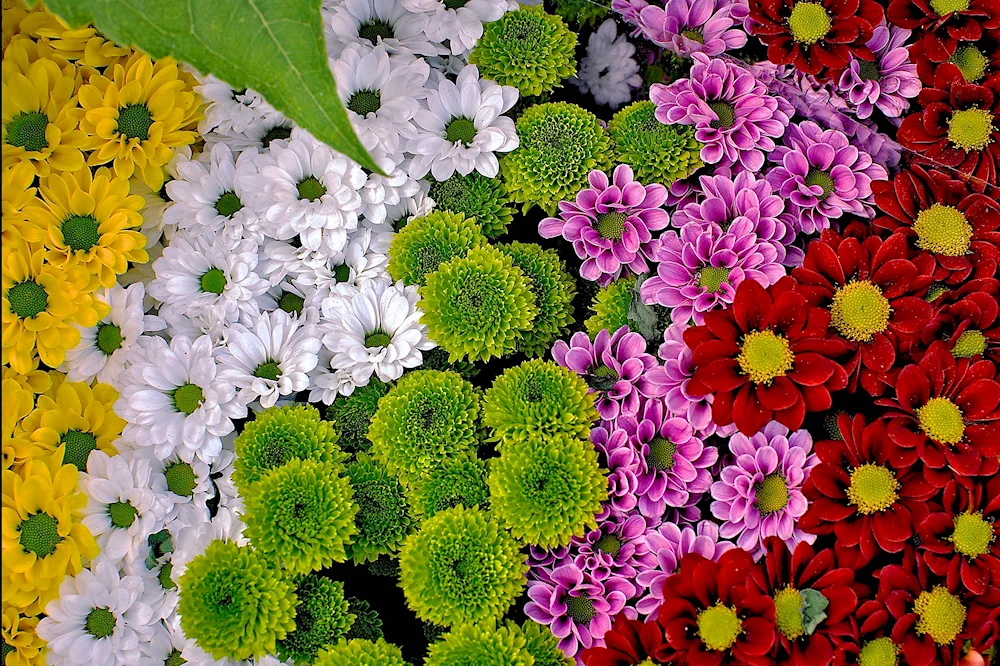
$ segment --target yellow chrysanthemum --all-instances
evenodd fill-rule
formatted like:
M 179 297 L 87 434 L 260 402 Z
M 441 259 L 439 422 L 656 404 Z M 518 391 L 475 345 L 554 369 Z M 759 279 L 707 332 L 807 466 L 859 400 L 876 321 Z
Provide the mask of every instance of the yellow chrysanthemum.
M 84 291 L 89 292 L 101 287 L 109 288 L 115 285 L 118 276 L 128 270 L 128 263 L 146 263 L 149 258 L 145 250 L 146 238 L 138 229 L 142 223 L 141 209 L 143 205 L 142 197 L 129 194 L 129 181 L 125 178 L 117 177 L 107 168 L 97 169 L 95 174 L 85 167 L 75 172 L 55 173 L 42 180 L 40 189 L 43 206 L 27 209 L 28 219 L 46 232 L 44 243 L 49 250 L 45 258 L 59 268 L 78 266 L 85 268 L 91 277 Z
M 2 0 L 2 49 L 6 49 L 11 40 L 20 30 L 20 23 L 28 13 L 26 6 L 19 0 Z
M 39 361 L 36 356 L 31 363 L 28 372 L 22 373 L 6 366 L 3 369 L 2 380 L 12 379 L 17 382 L 22 389 L 30 391 L 36 395 L 42 394 L 49 390 L 52 385 L 52 380 L 49 372 L 39 369 Z M 52 376 L 60 373 L 52 372 Z
M 2 96 L 2 164 L 5 169 L 19 163 L 29 163 L 40 177 L 47 177 L 53 170 L 70 171 L 85 167 L 82 149 L 87 137 L 79 128 L 81 114 L 74 95 L 75 82 L 73 76 L 65 74 L 53 60 L 41 59 L 30 64 L 26 73 L 22 73 L 11 67 L 3 67 Z
M 65 576 L 79 574 L 85 559 L 94 558 L 99 551 L 96 541 L 80 521 L 82 508 L 87 504 L 86 496 L 77 490 L 78 470 L 72 465 L 60 465 L 54 456 L 31 459 L 19 472 L 4 469 L 2 480 L 3 495 L 2 518 L 2 601 L 32 614 L 40 612 L 48 602 L 57 597 L 59 584 Z
M 36 632 L 38 621 L 37 617 L 23 615 L 14 607 L 5 605 L 2 614 L 2 634 L 4 649 L 4 666 L 43 666 L 45 662 L 44 655 L 45 641 L 38 636 Z
M 2 243 L 8 246 L 18 245 L 22 240 L 38 243 L 45 237 L 42 229 L 28 219 L 28 211 L 41 204 L 35 196 L 37 189 L 32 186 L 35 176 L 34 167 L 28 163 L 19 163 L 10 168 L 4 168 L 2 172 L 2 184 L 0 194 L 2 198 Z
M 116 174 L 127 179 L 138 169 L 144 181 L 152 190 L 159 190 L 164 180 L 162 167 L 173 158 L 172 148 L 192 144 L 198 136 L 194 129 L 201 116 L 197 96 L 181 76 L 177 63 L 171 58 L 160 59 L 154 63 L 145 54 L 135 53 L 123 65 L 118 64 L 99 75 L 92 76 L 88 84 L 81 87 L 78 100 L 86 113 L 80 127 L 90 137 L 87 147 L 95 151 L 88 156 L 88 164 L 99 165 L 113 161 Z
M 84 327 L 93 326 L 110 311 L 109 306 L 94 300 L 89 294 L 82 292 L 90 280 L 86 269 L 76 266 L 60 269 L 45 261 L 45 250 L 37 245 L 23 243 L 17 247 L 9 249 L 4 245 L 2 273 L 2 361 L 21 373 L 30 372 L 36 352 L 43 363 L 54 368 L 63 364 L 66 350 L 79 344 L 80 333 L 74 324 Z
M 29 455 L 32 447 L 30 442 L 23 432 L 18 432 L 15 438 L 15 430 L 22 419 L 34 409 L 34 395 L 32 391 L 24 388 L 14 379 L 4 379 L 2 383 L 2 441 L 3 469 L 8 469 L 17 461 L 23 460 Z
M 117 45 L 98 34 L 97 30 L 91 26 L 72 29 L 60 19 L 48 11 L 39 3 L 36 7 L 20 20 L 18 28 L 19 32 L 50 48 L 57 54 L 69 61 L 76 61 L 91 68 L 101 68 L 110 66 L 121 61 L 131 53 L 131 49 Z

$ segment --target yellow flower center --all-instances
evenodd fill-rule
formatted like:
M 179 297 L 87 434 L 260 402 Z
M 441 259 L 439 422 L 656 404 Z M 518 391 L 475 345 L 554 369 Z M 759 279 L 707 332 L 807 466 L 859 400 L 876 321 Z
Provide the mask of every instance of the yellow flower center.
M 145 104 L 139 103 L 129 105 L 119 110 L 118 125 L 118 133 L 128 139 L 137 139 L 140 141 L 146 141 L 149 137 L 149 130 L 153 122 L 149 111 Z
M 657 437 L 652 440 L 648 446 L 649 450 L 646 459 L 647 463 L 651 468 L 662 471 L 670 470 L 674 464 L 674 458 L 677 448 L 676 444 L 665 438 Z
M 959 46 L 948 60 L 958 67 L 967 82 L 973 83 L 979 80 L 984 76 L 989 63 L 988 58 L 974 46 Z
M 897 501 L 900 484 L 895 475 L 891 470 L 884 466 L 868 463 L 854 469 L 850 476 L 850 484 L 846 492 L 849 504 L 857 507 L 857 512 L 866 515 L 884 511 L 891 507 Z
M 916 413 L 921 429 L 928 437 L 937 442 L 945 444 L 956 444 L 962 440 L 964 433 L 964 422 L 961 410 L 955 403 L 944 397 L 931 398 L 924 406 L 917 409 Z
M 755 486 L 755 507 L 763 514 L 769 514 L 780 510 L 787 506 L 789 500 L 788 491 L 785 479 L 778 473 L 767 475 L 762 482 Z
M 916 245 L 921 249 L 947 256 L 962 256 L 968 252 L 973 233 L 973 229 L 962 212 L 953 207 L 940 204 L 935 204 L 919 213 L 913 227 L 917 235 Z
M 165 469 L 164 474 L 166 478 L 168 490 L 176 495 L 183 497 L 191 497 L 197 485 L 197 480 L 195 474 L 191 465 L 185 462 L 175 462 Z
M 850 340 L 860 342 L 870 342 L 875 334 L 887 330 L 890 313 L 890 304 L 877 286 L 868 281 L 854 281 L 836 290 L 831 307 L 831 320 L 834 327 L 842 336 Z
M 952 594 L 945 588 L 939 585 L 928 591 L 921 592 L 914 604 L 914 610 L 919 617 L 916 627 L 917 633 L 921 635 L 927 634 L 939 645 L 947 645 L 952 643 L 965 626 L 966 610 L 958 597 Z
M 928 289 L 925 299 L 927 302 L 932 303 L 949 291 L 945 285 L 938 283 L 933 283 Z
M 598 214 L 596 229 L 602 238 L 613 240 L 621 240 L 624 233 L 624 224 L 627 218 L 625 214 L 618 212 Z
M 6 141 L 9 145 L 22 148 L 26 151 L 33 152 L 41 151 L 48 146 L 46 132 L 49 121 L 47 115 L 38 111 L 22 112 L 15 116 L 6 126 L 7 136 Z
M 64 539 L 58 533 L 58 520 L 46 513 L 38 512 L 31 515 L 19 524 L 19 542 L 24 551 L 33 553 L 40 558 L 45 558 L 55 552 L 56 546 Z
M 822 4 L 818 2 L 796 2 L 793 7 L 792 12 L 788 20 L 788 25 L 793 39 L 799 43 L 812 44 L 821 40 L 829 33 L 832 26 L 832 22 L 828 13 Z
M 955 358 L 969 358 L 983 354 L 986 349 L 986 340 L 985 336 L 980 330 L 968 329 L 961 334 L 952 349 L 952 353 Z
M 6 295 L 13 313 L 22 319 L 35 317 L 47 308 L 48 301 L 46 289 L 33 280 L 29 279 L 12 285 L 7 291 Z
M 804 633 L 802 610 L 804 600 L 798 590 L 791 587 L 786 587 L 775 594 L 773 598 L 775 606 L 775 622 L 784 636 L 790 640 L 794 640 Z
M 759 384 L 766 384 L 778 377 L 783 376 L 792 369 L 794 356 L 790 349 L 787 339 L 769 330 L 751 332 L 745 336 L 737 360 L 743 373 L 749 376 L 750 381 Z
M 897 666 L 899 650 L 889 637 L 881 637 L 868 642 L 861 649 L 858 661 L 858 666 Z
M 954 145 L 967 151 L 978 151 L 983 149 L 990 143 L 991 135 L 994 130 L 993 123 L 993 114 L 987 109 L 973 108 L 954 112 L 949 122 L 948 138 Z
M 63 460 L 63 464 L 73 464 L 80 472 L 87 472 L 86 467 L 90 452 L 97 448 L 97 441 L 95 437 L 92 433 L 78 430 L 69 430 L 61 437 L 61 443 L 65 445 Z
M 720 289 L 722 284 L 726 282 L 732 269 L 708 266 L 699 271 L 698 275 L 699 279 L 699 286 L 704 287 L 708 293 L 717 293 Z
M 964 11 L 968 9 L 970 5 L 970 0 L 931 0 L 930 4 L 933 10 L 940 16 L 944 16 L 956 12 Z
M 954 520 L 954 531 L 949 539 L 953 544 L 956 551 L 972 559 L 989 552 L 991 543 L 994 539 L 994 523 L 983 518 L 982 512 L 965 512 L 956 516 Z
M 698 633 L 699 637 L 707 649 L 720 651 L 728 649 L 734 645 L 742 629 L 742 624 L 736 612 L 735 608 L 726 606 L 720 601 L 713 606 L 699 612 L 697 617 Z

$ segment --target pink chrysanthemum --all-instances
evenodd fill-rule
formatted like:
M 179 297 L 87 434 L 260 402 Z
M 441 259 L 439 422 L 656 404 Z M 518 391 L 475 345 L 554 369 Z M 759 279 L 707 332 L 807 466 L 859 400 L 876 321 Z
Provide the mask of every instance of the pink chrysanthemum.
M 852 55 L 847 68 L 840 76 L 838 82 L 839 92 L 849 100 L 858 118 L 869 118 L 876 107 L 887 117 L 900 117 L 909 107 L 909 100 L 917 96 L 921 88 L 916 65 L 910 62 L 909 51 L 905 44 L 911 35 L 911 31 L 883 24 L 875 28 L 872 38 L 866 44 L 876 57 L 872 63 Z
M 699 51 L 713 57 L 743 47 L 747 41 L 747 35 L 741 25 L 749 13 L 748 5 L 738 0 L 671 0 L 664 6 L 650 5 L 638 11 L 638 25 L 644 35 L 651 41 L 685 58 Z

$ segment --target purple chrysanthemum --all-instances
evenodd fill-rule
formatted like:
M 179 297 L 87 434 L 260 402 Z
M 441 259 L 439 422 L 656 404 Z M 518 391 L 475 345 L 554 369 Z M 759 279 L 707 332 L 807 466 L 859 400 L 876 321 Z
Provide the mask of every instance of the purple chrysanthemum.
M 641 406 L 641 397 L 656 397 L 662 394 L 662 389 L 660 373 L 652 372 L 660 366 L 654 356 L 646 352 L 646 340 L 638 333 L 632 332 L 624 325 L 612 334 L 606 329 L 601 330 L 592 342 L 586 333 L 580 332 L 574 333 L 569 342 L 559 340 L 553 345 L 552 353 L 554 360 L 560 365 L 569 369 L 585 378 L 592 392 L 596 393 L 595 405 L 602 419 L 609 421 L 617 418 L 620 413 L 635 414 Z
M 742 28 L 742 22 L 750 12 L 747 3 L 736 0 L 670 0 L 665 7 L 650 4 L 639 12 L 638 24 L 644 35 L 651 41 L 683 57 L 699 52 L 714 56 L 743 47 L 747 41 L 747 34 Z
M 612 11 L 618 13 L 625 22 L 636 27 L 636 29 L 631 36 L 639 36 L 642 32 L 639 26 L 639 16 L 642 9 L 648 7 L 649 3 L 645 0 L 612 0 L 611 5 Z
M 623 609 L 632 589 L 632 584 L 616 575 L 601 582 L 571 563 L 556 568 L 544 579 L 529 582 L 527 594 L 530 600 L 524 607 L 525 614 L 534 621 L 547 626 L 559 642 L 559 648 L 570 657 L 587 648 L 602 644 L 603 635 L 610 629 L 612 618 Z
M 636 452 L 627 445 L 628 434 L 622 430 L 614 428 L 612 423 L 609 428 L 603 425 L 591 429 L 591 441 L 603 457 L 602 466 L 609 470 L 608 479 L 609 496 L 599 519 L 608 515 L 627 515 L 635 508 L 638 502 L 637 490 L 638 486 L 638 472 L 639 466 Z
M 574 202 L 565 201 L 559 202 L 559 217 L 547 217 L 539 223 L 538 232 L 544 238 L 562 237 L 573 244 L 574 251 L 583 262 L 580 269 L 581 276 L 588 280 L 597 281 L 604 286 L 620 276 L 625 268 L 638 275 L 649 270 L 647 261 L 656 245 L 650 232 L 662 229 L 669 223 L 669 214 L 662 208 L 667 196 L 666 188 L 659 184 L 643 185 L 634 180 L 632 168 L 624 163 L 616 167 L 610 181 L 606 173 L 595 169 L 588 177 L 589 186 L 578 193 Z
M 706 229 L 700 223 L 690 222 L 679 231 L 669 231 L 662 235 L 655 258 L 658 262 L 657 273 L 642 283 L 640 291 L 642 302 L 658 304 L 672 309 L 671 315 L 673 322 L 702 324 L 704 313 L 717 308 L 725 307 L 733 302 L 737 286 L 748 278 L 766 287 L 785 275 L 785 269 L 778 261 L 777 251 L 771 243 L 761 243 L 751 229 L 753 224 L 747 217 L 732 223 L 727 231 L 713 225 Z
M 887 26 L 883 24 L 875 28 L 872 38 L 866 44 L 876 57 L 873 62 L 864 61 L 852 55 L 848 67 L 841 75 L 838 82 L 839 91 L 849 100 L 858 118 L 869 118 L 876 106 L 886 117 L 899 117 L 909 108 L 909 100 L 917 96 L 921 87 L 915 64 L 910 62 L 908 48 L 904 45 L 911 34 L 910 30 Z
M 633 591 L 629 598 L 633 597 L 638 591 L 634 585 L 637 574 L 655 565 L 655 557 L 650 552 L 645 539 L 649 523 L 643 516 L 635 514 L 630 516 L 611 515 L 599 522 L 597 528 L 580 537 L 574 537 L 569 548 L 569 555 L 575 565 L 599 580 L 604 580 L 612 576 L 619 576 L 633 584 Z
M 696 129 L 696 139 L 704 145 L 699 156 L 707 164 L 740 165 L 741 169 L 756 172 L 764 165 L 764 153 L 775 149 L 774 139 L 782 136 L 789 122 L 789 116 L 775 98 L 768 94 L 767 87 L 748 70 L 719 58 L 711 59 L 703 53 L 695 53 L 689 79 L 681 79 L 669 85 L 656 84 L 651 87 L 651 100 L 657 104 L 656 117 L 663 123 L 693 125 Z
M 729 449 L 735 461 L 721 470 L 720 480 L 711 485 L 713 515 L 722 522 L 719 533 L 725 538 L 735 538 L 738 546 L 753 553 L 755 560 L 764 554 L 763 539 L 778 535 L 792 551 L 801 540 L 811 544 L 816 538 L 800 530 L 795 523 L 807 510 L 807 502 L 801 490 L 808 473 L 818 462 L 817 456 L 811 453 L 813 443 L 810 433 L 803 428 L 789 435 L 789 429 L 774 420 L 750 439 L 739 432 L 729 439 Z
M 735 547 L 731 542 L 719 540 L 719 529 L 717 524 L 706 520 L 698 523 L 694 528 L 687 526 L 682 528 L 673 523 L 663 523 L 658 529 L 647 534 L 646 539 L 647 545 L 656 558 L 656 566 L 638 574 L 636 581 L 641 588 L 649 592 L 636 603 L 636 610 L 651 621 L 656 619 L 657 612 L 663 600 L 663 585 L 667 578 L 675 572 L 682 557 L 690 553 L 696 553 L 714 562 L 725 552 Z
M 873 217 L 871 181 L 887 179 L 887 170 L 874 162 L 871 156 L 853 145 L 845 134 L 837 130 L 824 130 L 816 122 L 807 121 L 788 127 L 783 143 L 771 153 L 770 157 L 777 165 L 768 172 L 766 178 L 782 198 L 789 200 L 790 219 L 797 220 L 801 233 L 814 233 L 830 226 L 830 220 L 849 214 L 865 217 Z

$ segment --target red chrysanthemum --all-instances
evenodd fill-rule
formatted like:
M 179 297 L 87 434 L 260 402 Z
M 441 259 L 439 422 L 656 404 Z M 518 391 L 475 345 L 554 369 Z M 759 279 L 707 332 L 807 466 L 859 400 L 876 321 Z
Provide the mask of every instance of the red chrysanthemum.
M 693 666 L 720 666 L 724 664 L 741 664 L 751 666 L 769 666 L 775 662 L 767 655 L 775 640 L 775 608 L 771 598 L 759 592 L 749 579 L 756 567 L 749 553 L 739 548 L 727 551 L 715 562 L 695 553 L 688 554 L 681 559 L 677 573 L 667 578 L 664 584 L 664 600 L 658 612 L 657 622 L 663 627 L 669 645 L 679 653 L 679 662 Z
M 908 353 L 914 361 L 919 362 L 933 344 L 939 342 L 956 357 L 977 360 L 986 358 L 1000 365 L 1000 306 L 996 292 L 972 292 L 955 302 L 942 305 L 930 323 L 920 334 L 920 339 L 908 348 Z
M 822 308 L 809 306 L 791 278 L 784 277 L 766 291 L 756 282 L 747 279 L 738 286 L 731 308 L 706 313 L 704 325 L 688 328 L 684 334 L 684 342 L 693 350 L 692 361 L 695 371 L 686 391 L 693 395 L 715 394 L 712 409 L 714 422 L 720 427 L 734 422 L 742 433 L 753 435 L 774 419 L 794 431 L 801 426 L 806 412 L 827 410 L 832 404 L 830 392 L 844 388 L 849 380 L 844 369 L 835 359 L 848 351 L 845 343 L 829 334 L 830 313 Z
M 972 594 L 983 595 L 989 586 L 1000 587 L 1000 493 L 1000 477 L 995 477 L 985 484 L 977 484 L 971 489 L 963 488 L 954 482 L 947 484 L 942 494 L 943 511 L 931 513 L 919 524 L 917 532 L 921 540 L 920 551 L 924 562 L 933 573 L 946 578 L 950 587 L 962 586 Z
M 752 573 L 752 580 L 759 590 L 773 599 L 775 606 L 776 644 L 772 654 L 779 663 L 795 666 L 813 666 L 830 663 L 834 652 L 835 637 L 850 634 L 850 626 L 847 620 L 857 607 L 858 596 L 854 588 L 854 573 L 852 569 L 838 566 L 832 549 L 823 549 L 817 553 L 811 545 L 800 541 L 792 554 L 781 538 L 771 537 L 765 540 L 766 555 L 763 569 L 757 566 Z
M 767 47 L 768 60 L 778 65 L 793 64 L 799 70 L 825 80 L 835 77 L 847 67 L 851 54 L 865 61 L 874 61 L 874 53 L 866 46 L 875 28 L 883 21 L 884 9 L 874 0 L 750 0 L 750 17 L 753 24 L 752 31 Z
M 637 665 L 648 659 L 664 664 L 675 661 L 677 654 L 666 641 L 663 629 L 656 621 L 643 622 L 627 618 L 624 614 L 618 614 L 611 628 L 604 636 L 604 646 L 588 648 L 582 652 L 581 658 L 585 666 L 632 666 Z
M 967 358 L 957 358 L 940 343 L 935 343 L 918 364 L 911 364 L 901 370 L 895 382 L 896 397 L 877 399 L 876 404 L 887 408 L 889 440 L 893 443 L 892 461 L 895 466 L 908 467 L 922 460 L 924 476 L 931 483 L 940 488 L 953 478 L 967 486 L 972 484 L 970 477 L 996 474 L 1000 466 L 1000 382 L 996 382 L 997 368 L 990 360 L 971 361 Z
M 981 193 L 973 192 L 964 181 L 938 170 L 927 171 L 916 165 L 901 171 L 890 181 L 872 182 L 875 204 L 881 212 L 872 222 L 875 227 L 904 234 L 915 249 L 926 251 L 935 261 L 933 276 L 935 281 L 955 285 L 971 279 L 994 276 L 1000 263 L 1000 203 Z
M 970 177 L 971 186 L 977 191 L 995 190 L 997 183 L 997 164 L 1000 160 L 1000 74 L 994 74 L 981 85 L 968 83 L 957 69 L 948 67 L 937 70 L 933 87 L 925 87 L 917 98 L 923 110 L 905 118 L 897 131 L 897 141 L 904 147 L 914 151 L 916 160 L 922 163 L 938 164 L 955 169 Z
M 903 551 L 914 532 L 914 525 L 927 514 L 926 502 L 937 490 L 916 471 L 895 469 L 889 462 L 890 447 L 887 439 L 885 423 L 879 420 L 867 425 L 863 416 L 850 417 L 843 413 L 838 419 L 838 427 L 843 439 L 816 442 L 815 452 L 821 461 L 811 472 L 802 489 L 809 502 L 809 508 L 799 521 L 799 527 L 807 532 L 819 535 L 835 534 L 835 548 L 839 551 L 860 550 L 859 568 L 881 552 L 897 553 Z
M 920 39 L 909 47 L 910 61 L 916 65 L 918 75 L 924 85 L 933 87 L 937 69 L 943 66 L 956 66 L 968 83 L 980 83 L 1000 70 L 1000 45 L 995 34 L 1000 31 L 986 31 L 978 41 L 959 42 L 953 53 L 944 60 L 936 60 L 930 56 L 925 47 L 925 40 Z
M 889 22 L 901 27 L 915 31 L 923 50 L 936 62 L 942 62 L 952 56 L 959 42 L 973 42 L 979 40 L 984 31 L 1000 28 L 1000 13 L 995 0 L 890 0 L 885 16 Z
M 882 619 L 873 626 L 867 626 L 867 618 L 877 609 L 863 602 L 850 621 L 852 632 L 847 636 L 839 636 L 830 666 L 845 666 L 894 665 L 899 664 L 898 656 L 902 649 L 890 637 Z
M 850 378 L 849 390 L 856 391 L 859 382 L 873 396 L 885 392 L 884 374 L 896 363 L 897 338 L 917 335 L 931 320 L 933 309 L 923 297 L 932 280 L 930 273 L 922 274 L 915 263 L 910 260 L 906 239 L 901 235 L 892 234 L 885 240 L 872 236 L 861 242 L 854 238 L 843 238 L 833 230 L 824 230 L 820 239 L 812 241 L 808 246 L 802 267 L 794 269 L 792 274 L 810 305 L 827 308 L 831 315 L 831 327 L 852 351 L 850 356 L 843 364 Z

